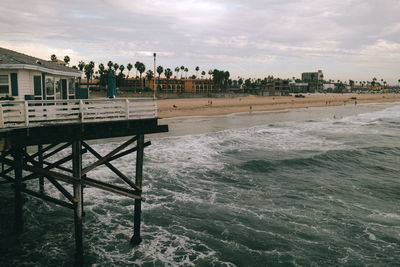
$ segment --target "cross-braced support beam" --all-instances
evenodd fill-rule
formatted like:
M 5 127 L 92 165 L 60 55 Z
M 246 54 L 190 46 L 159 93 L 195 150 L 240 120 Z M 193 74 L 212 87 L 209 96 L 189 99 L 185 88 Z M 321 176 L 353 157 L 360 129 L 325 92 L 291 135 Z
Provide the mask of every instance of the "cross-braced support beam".
M 22 210 L 22 193 L 74 210 L 75 242 L 76 252 L 75 263 L 80 266 L 83 262 L 83 229 L 82 225 L 83 209 L 83 187 L 86 185 L 110 192 L 129 197 L 135 200 L 134 207 L 134 233 L 131 239 L 131 244 L 136 245 L 140 244 L 142 240 L 140 234 L 141 215 L 142 189 L 143 164 L 144 148 L 150 145 L 150 141 L 144 143 L 144 135 L 140 134 L 130 139 L 104 156 L 101 155 L 97 152 L 89 145 L 82 140 L 76 140 L 70 143 L 62 144 L 54 144 L 46 146 L 39 144 L 36 153 L 30 153 L 23 147 L 13 147 L 8 151 L 4 152 L 0 157 L 0 163 L 7 166 L 0 173 L 0 177 L 4 179 L 1 183 L 13 183 L 15 190 L 15 231 L 19 232 L 23 229 Z M 87 177 L 88 172 L 102 165 L 105 165 L 127 184 L 128 188 Z M 134 181 L 116 168 L 111 162 L 136 151 L 136 178 Z M 44 188 L 45 179 L 49 181 L 65 198 L 65 200 L 59 199 L 45 193 Z M 98 159 L 84 168 L 82 164 L 82 155 L 88 151 Z M 26 189 L 24 182 L 38 178 L 39 190 Z M 70 154 L 61 158 L 58 155 L 56 160 L 48 159 L 65 149 L 69 149 L 72 144 L 72 150 Z M 62 165 L 72 160 L 72 169 L 66 167 Z M 137 142 L 136 147 L 127 149 L 133 142 Z M 14 177 L 8 173 L 15 171 Z M 66 187 L 72 185 L 72 194 L 70 188 Z M 27 173 L 23 177 L 23 170 Z

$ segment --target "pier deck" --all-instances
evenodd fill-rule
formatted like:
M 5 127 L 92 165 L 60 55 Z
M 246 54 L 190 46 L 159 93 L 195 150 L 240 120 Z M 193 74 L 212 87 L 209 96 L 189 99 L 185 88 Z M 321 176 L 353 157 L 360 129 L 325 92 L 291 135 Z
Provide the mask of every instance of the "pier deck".
M 25 194 L 74 210 L 75 231 L 76 265 L 83 264 L 83 232 L 82 227 L 84 186 L 89 186 L 134 199 L 133 232 L 131 243 L 136 246 L 141 242 L 140 231 L 140 222 L 142 194 L 143 166 L 144 148 L 152 143 L 144 140 L 145 134 L 168 132 L 168 125 L 158 125 L 157 110 L 156 102 L 152 99 L 112 99 L 108 100 L 72 100 L 50 101 L 0 101 L 0 162 L 2 166 L 0 177 L 0 184 L 12 184 L 15 192 L 15 208 L 14 231 L 20 233 L 23 229 L 23 199 Z M 85 141 L 89 140 L 102 139 L 115 137 L 128 137 L 127 141 L 105 155 L 101 155 Z M 135 177 L 129 177 L 116 168 L 111 162 L 132 153 L 136 153 L 135 172 Z M 90 172 L 102 165 L 107 166 L 112 172 L 124 182 L 124 186 L 112 184 L 90 177 Z M 44 189 L 45 182 L 50 184 L 61 193 L 62 198 L 56 198 L 46 193 Z M 97 159 L 86 166 L 82 164 L 82 158 L 86 153 L 90 153 Z M 36 181 L 34 186 L 26 181 Z M 35 146 L 37 150 L 25 148 Z M 67 151 L 68 155 L 62 152 Z

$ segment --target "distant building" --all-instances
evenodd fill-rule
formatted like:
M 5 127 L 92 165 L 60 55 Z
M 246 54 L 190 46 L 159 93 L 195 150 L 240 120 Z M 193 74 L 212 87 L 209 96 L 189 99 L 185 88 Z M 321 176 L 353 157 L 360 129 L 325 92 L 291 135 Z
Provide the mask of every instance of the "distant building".
M 56 64 L 66 66 L 67 64 L 65 61 L 57 59 L 57 60 L 53 62 L 56 63 Z
M 287 80 L 275 79 L 272 83 L 272 87 L 275 94 L 282 95 L 289 95 L 290 91 L 289 80 Z
M 331 83 L 326 83 L 328 84 L 323 84 L 323 91 L 326 92 L 330 93 L 334 91 L 335 89 L 335 84 Z
M 308 72 L 302 73 L 302 81 L 309 84 L 309 92 L 313 93 L 322 89 L 323 74 L 321 70 L 318 70 L 318 72 Z
M 293 93 L 308 93 L 309 91 L 309 84 L 307 83 L 301 83 L 291 82 L 290 85 L 290 92 Z
M 138 79 L 140 78 L 127 78 L 123 87 L 127 89 L 137 89 L 146 88 L 154 90 L 154 81 L 158 92 L 173 93 L 180 93 L 189 92 L 201 94 L 202 93 L 210 93 L 215 91 L 215 87 L 212 79 L 177 79 L 173 78 L 171 79 L 161 78 L 157 78 L 149 80 L 146 78 Z

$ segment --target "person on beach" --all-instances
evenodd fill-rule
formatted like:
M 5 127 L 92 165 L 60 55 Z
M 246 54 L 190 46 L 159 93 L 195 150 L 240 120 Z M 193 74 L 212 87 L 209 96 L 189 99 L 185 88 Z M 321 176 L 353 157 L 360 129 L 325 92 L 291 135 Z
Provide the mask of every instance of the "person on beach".
M 250 105 L 249 110 L 251 114 L 252 111 L 252 105 Z

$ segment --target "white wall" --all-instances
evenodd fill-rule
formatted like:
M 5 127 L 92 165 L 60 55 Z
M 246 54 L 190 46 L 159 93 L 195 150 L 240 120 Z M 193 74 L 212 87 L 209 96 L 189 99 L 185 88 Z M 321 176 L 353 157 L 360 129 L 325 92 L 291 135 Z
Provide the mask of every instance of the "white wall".
M 34 95 L 34 76 L 40 76 L 42 80 L 42 72 L 38 71 L 28 70 L 20 69 L 22 70 L 0 70 L 0 75 L 8 75 L 9 77 L 9 91 L 8 95 L 12 96 L 11 89 L 10 73 L 17 73 L 18 85 L 18 96 L 13 96 L 17 100 L 24 100 L 26 94 L 27 95 Z M 55 82 L 58 80 L 62 79 L 66 79 L 67 81 L 67 89 L 69 86 L 69 79 L 72 77 L 55 75 L 47 74 L 54 77 Z M 57 99 L 60 99 L 59 94 L 55 93 L 55 95 L 57 95 Z M 7 94 L 1 94 L 0 96 L 4 96 Z M 55 91 L 56 93 L 56 83 L 55 85 Z

